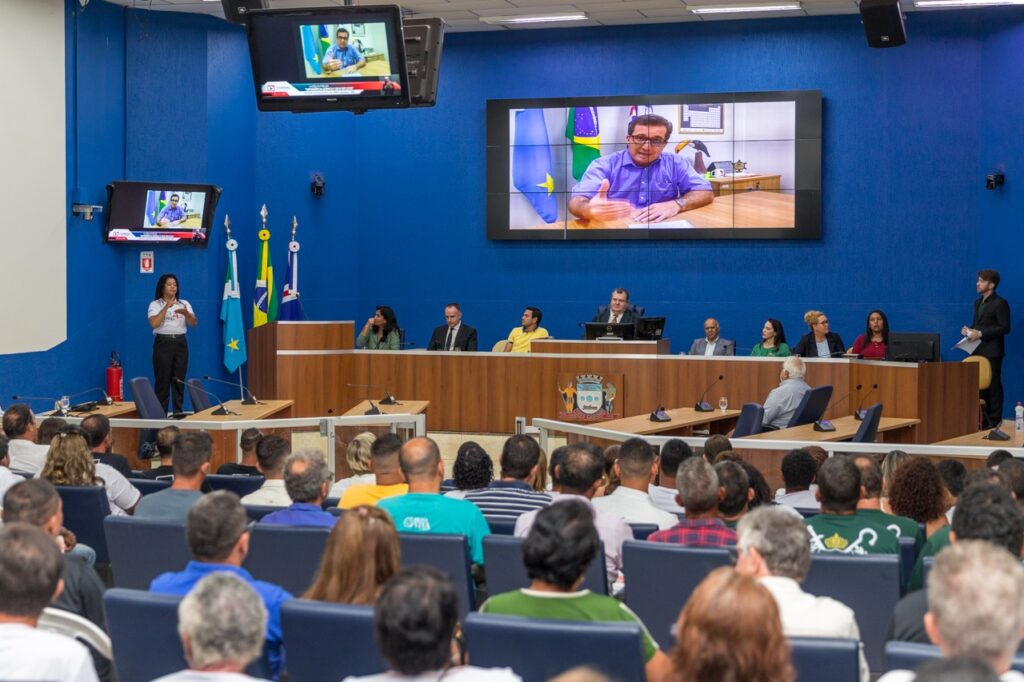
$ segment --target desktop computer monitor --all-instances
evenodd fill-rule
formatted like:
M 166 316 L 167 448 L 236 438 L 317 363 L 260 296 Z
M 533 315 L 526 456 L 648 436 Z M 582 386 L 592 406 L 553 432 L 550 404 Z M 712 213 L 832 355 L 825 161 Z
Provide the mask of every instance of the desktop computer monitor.
M 635 333 L 635 327 L 633 323 L 628 324 L 618 323 L 619 324 L 587 322 L 585 328 L 585 336 L 586 340 L 633 340 Z
M 886 358 L 888 360 L 914 362 L 940 362 L 940 338 L 938 333 L 909 333 L 891 332 L 888 339 Z
M 635 336 L 638 339 L 651 340 L 659 340 L 663 338 L 666 321 L 666 317 L 639 317 L 636 322 L 636 327 Z

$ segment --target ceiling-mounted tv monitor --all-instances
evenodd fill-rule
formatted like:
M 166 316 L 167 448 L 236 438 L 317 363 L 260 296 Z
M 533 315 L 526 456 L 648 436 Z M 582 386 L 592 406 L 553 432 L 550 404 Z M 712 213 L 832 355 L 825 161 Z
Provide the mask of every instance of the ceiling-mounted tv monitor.
M 409 77 L 407 71 L 400 8 L 394 5 L 334 7 L 298 10 L 254 10 L 247 13 L 247 28 L 257 104 L 260 111 L 284 111 L 301 112 L 343 110 L 361 112 L 371 109 L 391 109 L 408 107 L 410 103 Z
M 445 24 L 441 18 L 406 18 L 403 23 L 403 28 L 410 85 L 411 106 L 416 107 L 434 106 L 436 100 Z
M 207 244 L 221 188 L 212 184 L 114 181 L 107 186 L 108 205 L 105 241 L 109 243 L 150 244 L 182 244 L 203 246 Z

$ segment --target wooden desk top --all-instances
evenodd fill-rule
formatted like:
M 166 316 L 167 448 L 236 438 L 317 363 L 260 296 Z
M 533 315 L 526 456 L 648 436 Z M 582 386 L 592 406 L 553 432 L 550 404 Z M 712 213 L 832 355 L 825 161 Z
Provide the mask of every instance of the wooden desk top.
M 373 401 L 373 406 L 376 406 L 382 414 L 421 414 L 427 411 L 431 401 L 405 400 L 398 400 L 397 404 L 391 405 L 386 405 L 382 404 L 378 401 Z M 367 400 L 363 400 L 352 408 L 345 412 L 342 416 L 364 416 L 366 412 L 371 406 L 371 401 Z
M 861 422 L 849 415 L 830 420 L 837 430 L 830 432 L 815 431 L 812 424 L 761 433 L 748 437 L 753 439 L 772 440 L 795 440 L 829 442 L 846 440 L 851 438 L 856 434 Z M 881 417 L 878 429 L 878 433 L 914 426 L 920 423 L 920 419 L 891 417 Z
M 70 412 L 70 416 L 83 418 L 92 415 L 103 415 L 112 418 L 130 415 L 136 412 L 136 407 L 134 402 L 127 401 L 118 403 L 112 405 L 98 404 L 95 410 L 83 412 Z M 52 416 L 52 412 L 47 414 Z
M 640 435 L 648 435 L 683 428 L 707 424 L 714 422 L 738 417 L 741 410 L 715 410 L 711 412 L 698 412 L 692 407 L 685 407 L 666 410 L 672 421 L 664 422 L 655 422 L 650 420 L 649 413 L 593 424 L 598 427 L 622 432 Z
M 697 228 L 774 228 L 793 227 L 795 223 L 795 199 L 793 195 L 778 192 L 758 191 L 716 196 L 712 204 L 679 214 L 675 220 L 685 220 Z M 576 219 L 570 214 L 566 227 L 570 229 L 622 229 L 628 226 L 629 220 L 609 222 Z M 663 225 L 652 222 L 650 229 L 678 227 L 670 222 Z M 552 225 L 537 225 L 537 229 L 551 229 Z
M 294 400 L 261 400 L 257 405 L 244 405 L 241 400 L 231 400 L 224 403 L 228 410 L 238 414 L 217 415 L 211 413 L 219 407 L 218 405 L 185 417 L 182 421 L 237 421 L 265 419 L 290 408 L 294 404 Z
M 781 178 L 781 174 L 748 174 L 744 173 L 738 174 L 733 173 L 720 177 L 715 176 L 707 179 L 714 185 L 730 184 L 735 182 L 750 181 L 773 178 L 777 179 Z
M 967 446 L 976 446 L 997 449 L 1008 447 L 1024 447 L 1024 433 L 1015 432 L 1014 420 L 1007 419 L 1002 422 L 1001 427 L 1002 432 L 1010 436 L 1010 440 L 1004 441 L 984 439 L 992 430 L 985 430 L 962 436 L 936 442 L 935 445 Z

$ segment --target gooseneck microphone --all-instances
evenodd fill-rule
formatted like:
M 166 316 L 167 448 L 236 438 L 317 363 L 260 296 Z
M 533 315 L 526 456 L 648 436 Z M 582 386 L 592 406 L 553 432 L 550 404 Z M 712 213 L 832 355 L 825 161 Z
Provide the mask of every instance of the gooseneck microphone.
M 698 412 L 711 412 L 714 408 L 707 402 L 704 399 L 710 389 L 725 379 L 725 374 L 717 376 L 719 377 L 704 389 L 694 408 Z
M 246 397 L 242 400 L 242 404 L 247 405 L 252 405 L 261 404 L 247 387 L 240 380 L 239 383 L 230 382 L 213 377 L 209 375 L 203 375 L 203 380 L 210 381 L 241 389 L 241 391 Z
M 70 414 L 70 409 L 64 409 L 61 403 L 60 399 L 50 396 L 39 396 L 13 395 L 10 397 L 15 401 L 47 401 L 55 406 L 54 411 L 65 417 Z
M 104 389 L 98 387 L 94 387 L 69 395 L 69 399 L 95 392 L 100 392 L 103 396 L 103 404 L 113 406 L 114 402 Z M 100 401 L 89 401 L 84 403 L 73 405 L 69 408 L 69 412 L 79 412 L 90 411 L 96 408 Z
M 385 386 L 381 385 L 359 384 L 347 383 L 346 386 L 352 388 L 367 388 L 380 389 L 384 391 L 385 395 L 383 399 L 378 400 L 378 403 L 382 405 L 395 405 L 400 404 Z M 379 411 L 371 414 L 379 414 Z
M 859 421 L 863 420 L 866 414 L 866 410 L 862 409 L 869 396 L 878 388 L 878 383 L 872 385 L 871 390 L 862 398 L 854 415 L 855 419 Z
M 223 402 L 218 396 L 204 388 L 197 386 L 188 384 L 184 381 L 177 377 L 174 380 L 183 386 L 187 389 L 196 389 L 216 401 L 219 407 L 210 414 L 220 416 L 227 415 L 236 415 L 238 414 L 227 409 Z
M 832 432 L 836 431 L 836 428 L 831 421 L 824 419 L 823 415 L 813 423 L 813 430 L 820 432 Z M 836 402 L 834 406 L 837 406 L 848 400 L 854 391 L 858 391 L 863 387 L 859 383 L 855 388 L 851 389 L 841 400 Z

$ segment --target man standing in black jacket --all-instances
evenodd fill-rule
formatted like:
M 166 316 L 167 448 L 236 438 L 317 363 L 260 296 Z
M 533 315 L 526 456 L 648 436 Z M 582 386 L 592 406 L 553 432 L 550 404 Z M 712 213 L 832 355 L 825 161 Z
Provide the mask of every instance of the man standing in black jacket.
M 1001 382 L 1001 367 L 1005 352 L 1004 336 L 1010 332 L 1011 326 L 1010 308 L 1008 302 L 996 293 L 1000 280 L 999 272 L 991 269 L 985 269 L 978 272 L 976 289 L 981 298 L 975 301 L 973 319 L 971 327 L 964 327 L 961 332 L 970 340 L 980 340 L 980 345 L 975 349 L 973 354 L 987 358 L 991 366 L 991 382 L 989 388 L 980 395 L 986 402 L 983 428 L 989 429 L 1000 426 L 1003 416 L 1003 390 Z

